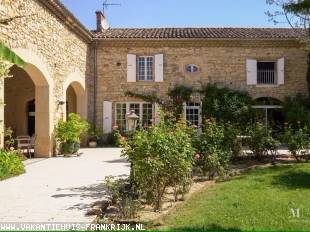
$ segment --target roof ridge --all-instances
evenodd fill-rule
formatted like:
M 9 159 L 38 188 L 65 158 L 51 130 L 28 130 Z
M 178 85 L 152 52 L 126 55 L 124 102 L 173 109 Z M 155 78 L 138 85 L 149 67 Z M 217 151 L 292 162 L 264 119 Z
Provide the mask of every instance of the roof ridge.
M 280 29 L 289 30 L 304 30 L 303 28 L 299 28 L 283 27 L 121 27 L 113 27 L 106 30 L 143 30 L 162 29 L 252 29 L 275 30 L 282 30 Z

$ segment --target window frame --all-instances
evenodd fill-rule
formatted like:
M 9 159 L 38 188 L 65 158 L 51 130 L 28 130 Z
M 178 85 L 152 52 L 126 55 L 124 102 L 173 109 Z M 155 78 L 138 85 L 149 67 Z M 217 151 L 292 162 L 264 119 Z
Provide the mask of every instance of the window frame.
M 193 126 L 198 126 L 199 128 L 202 124 L 202 103 L 200 102 L 184 102 L 183 105 L 184 117 L 185 121 L 189 123 Z M 198 110 L 198 125 L 194 124 L 189 120 L 187 120 L 188 114 L 187 115 L 187 110 L 192 110 L 190 109 L 197 110 Z M 188 105 L 191 104 L 196 104 L 198 105 L 190 106 Z
M 274 60 L 257 60 L 257 78 L 256 82 L 257 82 L 256 86 L 260 87 L 277 86 L 278 80 L 278 73 L 277 68 L 278 62 Z M 274 65 L 274 83 L 259 83 L 259 71 L 258 67 L 259 63 L 273 63 Z
M 143 110 L 143 105 L 147 104 L 152 105 L 152 116 L 151 121 L 153 122 L 149 125 L 147 126 L 151 126 L 155 124 L 155 106 L 153 103 L 145 102 L 137 102 L 134 101 L 130 102 L 115 102 L 115 109 L 114 114 L 115 112 L 114 119 L 114 123 L 119 126 L 117 123 L 117 105 L 120 104 L 125 104 L 126 106 L 125 123 L 125 128 L 123 128 L 123 132 L 125 130 L 126 132 L 127 128 L 126 114 L 130 113 L 130 105 L 135 105 L 133 104 L 139 105 L 139 118 L 138 125 L 144 127 L 143 122 L 144 117 Z
M 136 78 L 137 82 L 153 82 L 155 79 L 155 56 L 149 55 L 138 55 L 136 59 Z M 148 69 L 147 62 L 147 58 L 152 58 L 152 69 L 151 67 L 152 73 L 152 79 L 150 80 L 147 79 L 148 75 Z M 139 60 L 140 58 L 144 58 L 144 65 L 145 63 L 144 72 L 144 79 L 140 79 L 140 64 Z
M 195 74 L 199 73 L 200 71 L 200 67 L 197 65 L 192 63 L 190 64 L 186 64 L 185 67 L 185 72 L 192 75 Z M 188 71 L 187 69 L 190 65 L 191 67 L 191 71 Z M 193 68 L 196 67 L 197 69 L 197 71 L 193 72 Z

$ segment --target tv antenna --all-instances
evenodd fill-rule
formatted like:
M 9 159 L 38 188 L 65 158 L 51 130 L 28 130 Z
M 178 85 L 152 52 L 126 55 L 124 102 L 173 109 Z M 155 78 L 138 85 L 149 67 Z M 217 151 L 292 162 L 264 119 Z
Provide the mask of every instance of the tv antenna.
M 103 14 L 105 14 L 105 10 L 107 10 L 109 6 L 121 6 L 121 4 L 115 3 L 109 3 L 108 0 L 103 0 Z

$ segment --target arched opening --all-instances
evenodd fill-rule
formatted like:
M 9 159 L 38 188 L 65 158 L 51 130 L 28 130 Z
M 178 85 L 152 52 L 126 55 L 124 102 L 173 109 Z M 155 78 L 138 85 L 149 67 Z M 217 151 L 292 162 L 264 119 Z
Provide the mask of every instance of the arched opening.
M 63 110 L 65 112 L 64 116 L 66 120 L 68 116 L 71 113 L 75 113 L 79 115 L 86 120 L 87 116 L 86 96 L 85 85 L 85 79 L 81 78 L 79 74 L 78 73 L 74 73 L 70 75 L 69 76 L 64 83 L 63 88 L 64 92 L 63 94 L 65 98 L 64 100 L 65 104 Z
M 31 136 L 33 134 L 29 134 L 30 130 L 29 125 L 29 116 L 28 112 L 30 107 L 30 103 L 35 97 L 35 85 L 31 78 L 26 71 L 16 66 L 12 66 L 10 73 L 13 76 L 10 78 L 6 78 L 4 82 L 4 100 L 5 104 L 4 113 L 4 122 L 6 127 L 10 127 L 14 132 L 14 136 L 20 136 L 27 135 Z
M 13 77 L 5 80 L 4 87 L 4 111 L 2 114 L 4 118 L 4 125 L 10 126 L 14 129 L 14 136 L 23 136 L 28 135 L 34 131 L 35 137 L 35 143 L 34 147 L 35 157 L 51 157 L 53 152 L 52 132 L 54 127 L 53 118 L 54 113 L 53 96 L 52 90 L 54 85 L 48 68 L 39 56 L 30 50 L 18 48 L 12 50 L 21 57 L 22 57 L 26 64 L 22 69 L 14 65 L 11 69 L 11 73 Z
M 66 119 L 68 119 L 68 115 L 71 113 L 73 113 L 77 114 L 77 96 L 75 91 L 73 87 L 71 85 L 67 88 L 66 95 Z
M 279 100 L 274 98 L 268 97 L 260 97 L 262 98 L 257 98 L 254 102 L 255 105 L 253 107 L 255 110 L 255 116 L 257 121 L 259 121 L 263 122 L 272 129 L 277 132 L 281 132 L 283 129 L 285 120 L 283 111 L 282 102 Z

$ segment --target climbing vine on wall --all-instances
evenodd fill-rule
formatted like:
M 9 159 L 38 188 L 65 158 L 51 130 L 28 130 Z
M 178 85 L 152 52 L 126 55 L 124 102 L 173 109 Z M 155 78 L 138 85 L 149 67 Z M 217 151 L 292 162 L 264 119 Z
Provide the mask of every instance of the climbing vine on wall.
M 169 98 L 170 99 L 163 99 L 157 96 L 156 93 L 142 93 L 130 91 L 126 91 L 125 95 L 131 97 L 135 97 L 150 103 L 155 103 L 159 104 L 164 111 L 171 112 L 176 118 L 180 118 L 183 112 L 183 103 L 189 101 L 194 90 L 190 87 L 182 86 L 175 86 L 169 90 L 167 94 Z
M 193 93 L 193 88 L 185 86 L 183 86 L 179 85 L 181 86 L 176 86 L 173 88 L 169 90 L 168 95 L 170 97 L 172 104 L 171 103 L 172 110 L 177 118 L 181 116 L 179 115 L 182 115 L 183 111 L 183 103 L 185 102 L 189 102 Z

